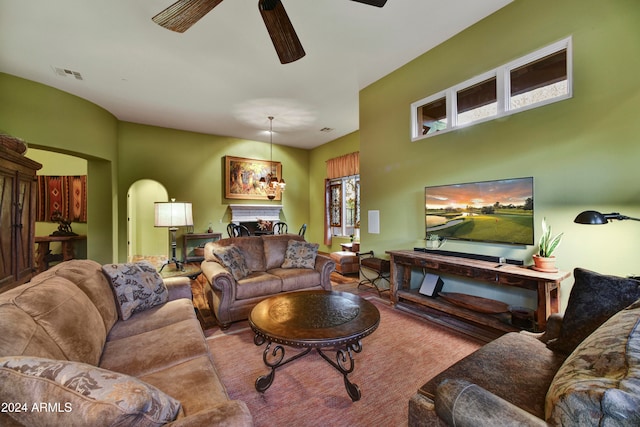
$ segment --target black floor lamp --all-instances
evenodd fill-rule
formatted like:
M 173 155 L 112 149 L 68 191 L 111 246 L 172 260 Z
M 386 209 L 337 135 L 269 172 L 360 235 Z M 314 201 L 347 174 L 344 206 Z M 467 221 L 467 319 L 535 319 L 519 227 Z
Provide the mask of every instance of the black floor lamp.
M 172 254 L 171 259 L 165 261 L 160 269 L 161 272 L 165 266 L 172 263 L 176 264 L 176 270 L 183 270 L 185 266 L 176 257 L 176 233 L 178 227 L 193 226 L 192 209 L 192 204 L 185 202 L 176 202 L 174 198 L 169 202 L 155 202 L 155 218 L 154 227 L 168 227 L 171 234 L 171 250 Z

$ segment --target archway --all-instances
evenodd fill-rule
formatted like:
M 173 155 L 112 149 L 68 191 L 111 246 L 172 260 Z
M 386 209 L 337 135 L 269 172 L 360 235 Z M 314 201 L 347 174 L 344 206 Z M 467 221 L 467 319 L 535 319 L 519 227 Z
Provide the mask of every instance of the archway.
M 167 228 L 154 228 L 154 202 L 163 201 L 168 201 L 168 193 L 165 187 L 159 182 L 148 179 L 144 179 L 135 182 L 131 185 L 127 193 L 127 259 L 130 261 L 144 257 L 145 258 L 155 257 L 164 258 L 168 255 L 169 239 Z

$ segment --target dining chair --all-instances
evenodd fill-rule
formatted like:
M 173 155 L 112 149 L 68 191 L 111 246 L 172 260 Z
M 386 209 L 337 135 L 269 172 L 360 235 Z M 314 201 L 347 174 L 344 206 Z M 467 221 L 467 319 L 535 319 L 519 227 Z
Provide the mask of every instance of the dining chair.
M 233 232 L 234 233 L 234 237 L 248 236 L 252 235 L 251 234 L 249 230 L 246 226 L 242 225 L 235 225 Z
M 276 222 L 273 226 L 273 234 L 287 234 L 288 232 L 288 227 L 286 223 L 284 222 Z

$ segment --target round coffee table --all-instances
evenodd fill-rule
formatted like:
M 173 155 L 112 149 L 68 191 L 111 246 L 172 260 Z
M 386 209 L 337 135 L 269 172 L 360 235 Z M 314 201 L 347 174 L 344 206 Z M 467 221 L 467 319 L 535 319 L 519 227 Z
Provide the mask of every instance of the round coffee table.
M 379 325 L 380 313 L 373 304 L 354 294 L 319 290 L 294 292 L 275 296 L 262 301 L 254 307 L 249 317 L 249 323 L 255 334 L 254 341 L 257 346 L 267 343 L 263 353 L 263 362 L 272 370 L 268 374 L 258 377 L 255 383 L 256 389 L 260 392 L 266 391 L 273 382 L 276 369 L 307 354 L 314 349 L 332 366 L 342 374 L 347 392 L 354 402 L 361 398 L 359 387 L 349 381 L 348 376 L 354 369 L 355 365 L 353 354 L 362 351 L 361 339 L 373 333 Z M 306 349 L 285 360 L 285 349 L 282 345 L 299 348 Z M 335 362 L 322 350 L 335 350 Z M 277 345 L 271 350 L 273 343 Z

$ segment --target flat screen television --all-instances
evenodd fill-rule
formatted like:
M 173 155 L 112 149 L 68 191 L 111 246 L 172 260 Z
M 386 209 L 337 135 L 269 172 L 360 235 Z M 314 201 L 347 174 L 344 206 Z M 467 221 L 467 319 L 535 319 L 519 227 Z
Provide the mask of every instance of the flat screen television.
M 533 177 L 519 178 L 425 187 L 426 237 L 436 234 L 440 238 L 519 245 L 534 245 L 534 222 Z

